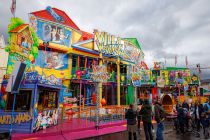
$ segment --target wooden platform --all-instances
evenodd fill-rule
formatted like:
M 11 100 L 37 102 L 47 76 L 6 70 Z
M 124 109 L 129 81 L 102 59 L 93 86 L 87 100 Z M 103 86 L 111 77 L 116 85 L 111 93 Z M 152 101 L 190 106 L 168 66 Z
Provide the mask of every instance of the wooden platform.
M 126 121 L 124 120 L 117 121 L 111 122 L 107 122 L 100 125 L 100 129 L 98 130 L 95 129 L 95 122 L 83 120 L 84 119 L 73 119 L 70 121 L 66 121 L 62 123 L 60 123 L 56 126 L 54 126 L 45 130 L 41 130 L 35 133 L 29 134 L 13 134 L 12 137 L 13 140 L 58 140 L 68 140 L 81 139 L 85 138 L 98 136 L 112 133 L 124 131 L 126 130 Z

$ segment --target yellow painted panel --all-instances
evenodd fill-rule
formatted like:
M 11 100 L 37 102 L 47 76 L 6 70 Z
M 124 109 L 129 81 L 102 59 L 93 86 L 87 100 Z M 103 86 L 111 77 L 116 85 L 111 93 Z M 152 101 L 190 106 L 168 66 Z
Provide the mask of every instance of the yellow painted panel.
M 81 46 L 85 48 L 87 48 L 93 50 L 94 50 L 94 42 L 93 41 L 91 42 L 80 45 Z
M 72 34 L 71 45 L 77 42 L 78 42 L 82 35 L 82 34 L 74 30 L 72 30 Z
M 53 75 L 57 78 L 62 78 L 60 79 L 67 78 L 69 79 L 70 77 L 70 73 L 69 69 L 63 70 L 48 69 L 43 68 L 45 69 L 43 69 L 37 66 L 35 68 L 41 76 L 42 74 L 42 69 L 43 71 L 43 72 L 47 77 L 51 75 Z
M 70 53 L 80 55 L 87 56 L 95 58 L 99 58 L 99 56 L 97 55 L 92 54 L 85 52 L 79 51 L 72 48 L 71 47 L 68 53 Z
M 68 51 L 70 47 L 69 47 L 62 45 L 54 43 L 49 42 L 51 43 L 49 43 L 49 48 L 51 48 L 63 51 L 67 52 Z M 43 41 L 39 39 L 39 44 L 43 44 Z

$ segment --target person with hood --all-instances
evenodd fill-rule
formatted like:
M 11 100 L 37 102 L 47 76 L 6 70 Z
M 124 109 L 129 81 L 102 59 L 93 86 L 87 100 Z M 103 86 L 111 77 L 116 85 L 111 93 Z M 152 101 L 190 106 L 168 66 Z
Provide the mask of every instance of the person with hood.
M 152 106 L 150 105 L 148 100 L 145 100 L 143 105 L 140 111 L 140 115 L 142 115 L 142 119 L 145 133 L 146 140 L 153 140 L 152 131 Z
M 163 122 L 165 118 L 165 114 L 166 114 L 164 109 L 162 107 L 160 101 L 156 101 L 155 104 L 155 119 L 157 123 L 156 139 L 157 140 L 161 140 L 165 139 L 163 137 L 164 126 Z
M 127 124 L 128 136 L 129 140 L 132 140 L 132 134 L 134 138 L 134 140 L 137 140 L 137 136 L 136 132 L 137 128 L 136 129 L 137 118 L 137 114 L 135 110 L 134 112 L 134 107 L 131 103 L 129 106 L 129 108 L 126 113 L 125 116 L 125 117 L 127 120 Z

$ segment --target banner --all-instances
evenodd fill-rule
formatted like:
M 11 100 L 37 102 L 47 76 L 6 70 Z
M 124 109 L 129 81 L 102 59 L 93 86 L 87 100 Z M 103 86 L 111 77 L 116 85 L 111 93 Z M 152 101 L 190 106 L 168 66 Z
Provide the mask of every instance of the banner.
M 106 82 L 109 78 L 108 72 L 107 71 L 107 67 L 105 65 L 99 66 L 97 66 L 93 65 L 93 71 L 94 72 L 90 73 L 90 78 L 95 82 Z

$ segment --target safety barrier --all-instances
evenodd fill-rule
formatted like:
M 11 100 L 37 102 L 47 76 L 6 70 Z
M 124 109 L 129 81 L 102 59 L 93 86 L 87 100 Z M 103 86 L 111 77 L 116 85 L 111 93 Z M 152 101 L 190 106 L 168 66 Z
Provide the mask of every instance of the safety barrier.
M 71 120 L 73 118 L 81 118 L 86 120 L 87 121 L 95 121 L 96 117 L 96 106 L 75 106 L 67 104 L 64 104 L 63 111 L 63 119 Z M 126 108 L 128 108 L 129 107 L 124 105 L 120 106 L 114 105 L 110 105 L 108 106 L 104 106 L 99 108 L 99 117 L 101 122 L 106 122 L 120 120 L 124 120 L 125 118 L 125 114 Z

